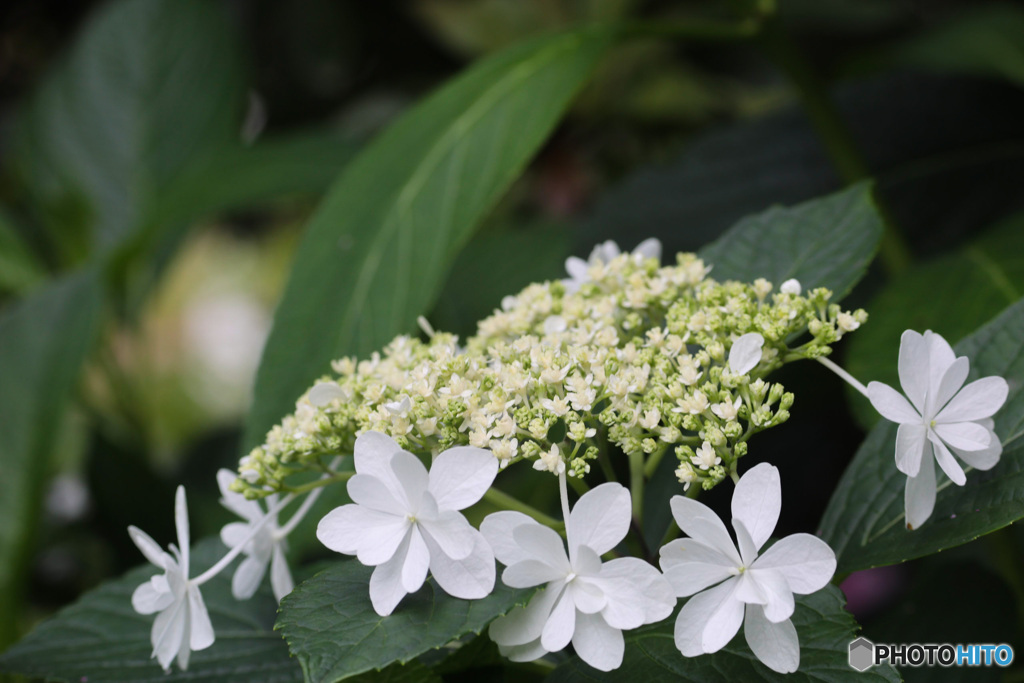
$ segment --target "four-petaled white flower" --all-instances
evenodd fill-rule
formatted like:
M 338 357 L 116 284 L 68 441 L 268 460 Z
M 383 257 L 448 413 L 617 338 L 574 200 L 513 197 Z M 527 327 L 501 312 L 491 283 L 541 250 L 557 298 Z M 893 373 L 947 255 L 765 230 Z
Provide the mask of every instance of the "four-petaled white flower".
M 256 500 L 249 500 L 243 495 L 229 489 L 237 474 L 222 468 L 217 474 L 217 480 L 222 495 L 221 505 L 248 521 L 229 523 L 223 527 L 220 534 L 222 542 L 230 548 L 244 543 L 243 553 L 247 556 L 238 566 L 232 579 L 232 593 L 236 599 L 243 600 L 251 598 L 259 588 L 269 564 L 271 572 L 271 586 L 278 602 L 295 587 L 285 555 L 287 548 L 286 536 L 278 526 L 276 513 L 272 513 L 271 519 L 263 520 L 268 514 Z M 277 502 L 277 495 L 271 494 L 266 497 L 268 509 L 273 509 Z M 258 531 L 252 536 L 253 529 L 258 526 Z
M 176 656 L 178 665 L 183 670 L 187 669 L 191 651 L 205 649 L 214 643 L 215 635 L 198 585 L 189 579 L 189 525 L 184 487 L 178 486 L 175 500 L 175 517 L 178 545 L 170 544 L 171 555 L 166 552 L 147 534 L 134 526 L 128 526 L 130 537 L 148 560 L 165 571 L 139 586 L 132 594 L 132 605 L 136 612 L 146 615 L 159 612 L 151 630 L 152 656 L 157 658 L 164 671 L 168 671 Z
M 589 269 L 593 266 L 609 263 L 620 255 L 621 251 L 617 243 L 612 240 L 608 240 L 595 246 L 586 261 L 578 257 L 572 256 L 568 257 L 565 264 L 566 270 L 570 278 L 561 280 L 568 291 L 573 292 L 577 291 L 580 286 L 590 281 Z M 663 247 L 657 238 L 648 238 L 637 245 L 631 255 L 638 260 L 654 258 L 660 260 Z
M 760 333 L 752 332 L 743 335 L 734 341 L 729 351 L 728 364 L 731 371 L 736 374 L 746 374 L 755 368 L 762 358 L 764 339 Z
M 480 529 L 493 548 L 497 559 L 507 566 L 502 575 L 503 583 L 517 589 L 547 584 L 524 608 L 518 608 L 492 623 L 488 632 L 503 654 L 514 661 L 530 661 L 550 652 L 560 651 L 571 641 L 579 657 L 598 670 L 609 671 L 621 665 L 624 649 L 622 631 L 668 618 L 676 602 L 669 585 L 655 567 L 637 558 L 621 558 L 602 563 L 600 555 L 613 549 L 627 534 L 631 518 L 630 493 L 617 483 L 606 483 L 581 496 L 565 523 L 569 554 L 557 533 L 520 513 L 508 511 L 491 514 L 483 522 Z
M 952 347 L 939 335 L 927 330 L 923 335 L 908 329 L 902 334 L 898 365 L 900 383 L 909 401 L 892 387 L 880 382 L 871 382 L 867 388 L 868 397 L 875 408 L 883 417 L 899 424 L 896 438 L 895 457 L 897 468 L 908 476 L 905 492 L 905 515 L 908 528 L 916 529 L 932 514 L 936 497 L 935 461 L 955 484 L 962 486 L 966 480 L 965 473 L 949 450 L 975 469 L 988 470 L 996 465 L 1002 452 L 1001 442 L 994 432 L 991 418 L 1006 401 L 1009 386 L 1003 378 L 996 376 L 982 378 L 963 386 L 969 371 L 968 357 L 956 357 Z
M 771 669 L 785 674 L 798 670 L 800 657 L 798 636 L 790 618 L 794 610 L 794 594 L 810 594 L 827 585 L 837 567 L 834 553 L 828 545 L 812 535 L 800 533 L 781 539 L 761 555 L 757 554 L 777 524 L 781 503 L 781 488 L 778 469 L 764 462 L 748 471 L 736 485 L 732 500 L 732 522 L 738 543 L 738 551 L 721 520 L 706 505 L 678 495 L 671 499 L 673 517 L 688 538 L 672 541 L 661 548 L 661 565 L 667 579 L 679 597 L 692 596 L 677 615 L 674 640 L 683 655 L 690 657 L 719 651 L 734 637 L 743 621 L 746 640 L 754 654 Z
M 354 449 L 355 476 L 348 481 L 348 493 L 354 503 L 335 508 L 320 521 L 316 535 L 325 546 L 338 552 L 356 555 L 362 564 L 375 567 L 368 589 L 374 609 L 381 616 L 389 615 L 405 595 L 421 588 L 429 570 L 441 588 L 453 596 L 466 599 L 481 599 L 492 591 L 496 574 L 493 553 L 484 538 L 459 511 L 479 501 L 495 479 L 499 462 L 489 451 L 470 447 L 454 447 L 435 457 L 429 473 L 417 457 L 403 450 L 392 438 L 378 432 L 366 432 L 357 438 Z

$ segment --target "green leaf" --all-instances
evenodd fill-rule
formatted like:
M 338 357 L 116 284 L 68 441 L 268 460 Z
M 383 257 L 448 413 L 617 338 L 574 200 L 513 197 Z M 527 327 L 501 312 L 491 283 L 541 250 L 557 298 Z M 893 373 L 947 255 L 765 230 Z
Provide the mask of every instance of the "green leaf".
M 46 277 L 46 271 L 43 265 L 24 242 L 7 214 L 0 210 L 0 293 L 7 292 L 22 292 L 35 285 Z
M 962 339 L 1024 295 L 1024 214 L 1018 214 L 1002 222 L 962 249 L 918 265 L 891 280 L 866 308 L 870 315 L 869 322 L 852 335 L 845 351 L 845 369 L 863 382 L 876 380 L 898 387 L 897 352 L 903 331 L 932 329 L 952 342 Z M 848 398 L 859 422 L 867 428 L 880 418 L 868 401 L 852 388 L 848 388 Z
M 95 271 L 87 271 L 52 283 L 34 292 L 0 314 L 0 473 L 0 648 L 15 637 L 17 611 L 23 597 L 27 563 L 31 555 L 33 535 L 45 479 L 48 475 L 58 430 L 78 379 L 80 368 L 93 343 L 98 327 L 101 305 L 101 288 Z
M 777 286 L 793 277 L 800 281 L 805 291 L 817 287 L 828 287 L 841 299 L 864 274 L 877 249 L 883 227 L 882 221 L 872 198 L 870 183 L 860 183 L 844 191 L 789 208 L 776 207 L 744 219 L 699 253 L 707 264 L 713 266 L 713 277 L 719 280 L 732 279 L 750 282 L 762 276 Z
M 447 595 L 430 579 L 420 591 L 404 598 L 391 616 L 381 617 L 374 611 L 369 598 L 369 581 L 373 568 L 364 566 L 353 559 L 339 562 L 299 586 L 283 600 L 276 628 L 282 631 L 291 651 L 298 659 L 309 683 L 333 683 L 361 673 L 383 668 L 396 662 L 404 664 L 429 651 L 444 646 L 467 633 L 479 633 L 495 618 L 526 602 L 532 594 L 532 590 L 512 590 L 499 583 L 488 597 L 480 600 L 461 600 Z
M 267 430 L 294 407 L 294 402 L 316 378 L 329 369 L 329 360 L 345 355 L 364 355 L 383 346 L 395 335 L 414 328 L 416 316 L 425 312 L 439 291 L 452 259 L 483 217 L 541 145 L 614 37 L 610 31 L 595 29 L 558 35 L 518 46 L 481 61 L 400 118 L 350 163 L 307 227 L 258 372 L 254 404 L 246 424 L 245 446 L 261 443 Z
M 303 679 L 300 667 L 289 655 L 285 643 L 272 629 L 276 606 L 267 580 L 252 599 L 237 602 L 231 595 L 230 583 L 236 561 L 229 568 L 203 586 L 202 592 L 216 635 L 216 641 L 210 648 L 192 653 L 188 670 L 183 672 L 175 668 L 166 675 L 151 654 L 150 631 L 155 617 L 136 614 L 131 605 L 131 596 L 135 588 L 158 572 L 152 565 L 142 566 L 86 594 L 77 602 L 41 624 L 28 636 L 0 657 L 0 670 L 56 681 L 99 683 L 178 683 L 300 683 Z M 193 546 L 191 560 L 195 575 L 209 567 L 227 551 L 218 538 L 209 538 Z
M 22 113 L 12 161 L 59 248 L 68 237 L 88 240 L 66 257 L 78 260 L 94 247 L 104 251 L 120 243 L 143 223 L 147 207 L 187 165 L 211 149 L 236 144 L 245 88 L 235 38 L 217 4 L 200 0 L 123 0 L 105 5 L 87 23 L 67 59 L 49 76 Z
M 873 428 L 843 475 L 824 515 L 819 533 L 836 553 L 840 572 L 901 562 L 965 543 L 1024 517 L 1024 418 L 1024 299 L 1006 309 L 1000 316 L 955 346 L 956 353 L 970 358 L 970 380 L 997 374 L 1007 379 L 1011 390 L 1007 401 L 995 417 L 995 430 L 1005 447 L 999 465 L 987 472 L 970 471 L 964 487 L 953 486 L 939 474 L 940 488 L 932 517 L 917 530 L 908 531 L 903 521 L 905 476 L 896 469 L 894 459 L 896 425 L 884 420 Z M 890 353 L 897 355 L 898 346 L 894 346 Z
M 598 671 L 574 657 L 554 671 L 545 683 L 564 683 L 642 681 L 646 683 L 692 682 L 697 683 L 773 682 L 782 683 L 863 683 L 900 680 L 898 674 L 889 666 L 874 667 L 861 674 L 848 665 L 848 643 L 855 639 L 859 628 L 852 616 L 843 609 L 845 599 L 837 588 L 830 586 L 812 595 L 796 597 L 796 608 L 792 620 L 799 634 L 801 655 L 800 670 L 788 675 L 775 673 L 759 662 L 747 646 L 742 632 L 718 653 L 692 658 L 685 658 L 674 644 L 674 616 L 665 622 L 625 633 L 626 646 L 623 664 L 619 669 L 606 673 Z

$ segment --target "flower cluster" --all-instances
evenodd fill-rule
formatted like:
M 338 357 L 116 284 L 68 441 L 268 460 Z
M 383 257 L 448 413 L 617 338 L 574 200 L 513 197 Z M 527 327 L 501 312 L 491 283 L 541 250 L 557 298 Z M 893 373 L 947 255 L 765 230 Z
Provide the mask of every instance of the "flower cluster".
M 790 280 L 777 292 L 768 281 L 720 283 L 708 277 L 709 267 L 693 254 L 679 254 L 674 265 L 661 268 L 650 241 L 630 255 L 602 244 L 587 262 L 570 259 L 571 279 L 532 285 L 502 301 L 501 309 L 479 323 L 478 332 L 461 347 L 456 337 L 429 329 L 426 341 L 402 335 L 368 360 L 340 359 L 331 364 L 338 376 L 321 380 L 298 401 L 295 412 L 269 431 L 264 444 L 242 459 L 235 489 L 252 497 L 287 489 L 286 479 L 297 471 L 315 468 L 324 456 L 352 451 L 356 435 L 370 430 L 385 433 L 411 452 L 435 454 L 459 444 L 489 449 L 504 467 L 521 459 L 531 460 L 535 468 L 582 479 L 609 442 L 630 457 L 657 458 L 670 451 L 680 460 L 676 474 L 681 482 L 710 488 L 730 475 L 737 476 L 736 463 L 746 452 L 749 436 L 788 420 L 793 395 L 762 378 L 785 362 L 828 355 L 831 344 L 866 320 L 864 311 L 848 312 L 829 302 L 831 292 L 818 288 L 803 296 L 798 282 Z M 745 345 L 742 367 L 729 360 L 739 339 L 757 342 Z M 791 339 L 810 333 L 799 346 L 790 347 Z

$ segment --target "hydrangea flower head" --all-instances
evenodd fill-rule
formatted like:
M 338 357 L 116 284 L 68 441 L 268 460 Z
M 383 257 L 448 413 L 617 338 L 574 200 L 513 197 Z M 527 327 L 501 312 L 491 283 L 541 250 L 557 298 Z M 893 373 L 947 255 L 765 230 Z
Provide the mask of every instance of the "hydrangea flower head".
M 493 588 L 495 576 L 494 555 L 481 534 L 469 524 L 459 511 L 479 501 L 491 484 L 498 470 L 498 461 L 490 452 L 472 447 L 456 447 L 437 455 L 429 472 L 415 455 L 403 450 L 391 437 L 375 432 L 366 432 L 356 439 L 354 454 L 356 474 L 348 482 L 348 493 L 354 503 L 335 508 L 320 521 L 316 535 L 325 546 L 338 552 L 356 555 L 362 564 L 375 567 L 368 589 L 374 609 L 382 617 L 390 614 L 406 594 L 417 591 L 423 584 L 429 570 L 440 587 L 452 596 L 467 599 L 484 598 Z

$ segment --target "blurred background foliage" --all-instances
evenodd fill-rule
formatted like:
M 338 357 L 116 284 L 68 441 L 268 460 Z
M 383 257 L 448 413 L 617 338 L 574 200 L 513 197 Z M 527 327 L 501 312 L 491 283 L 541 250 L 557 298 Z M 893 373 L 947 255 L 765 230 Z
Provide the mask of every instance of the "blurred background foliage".
M 187 484 L 196 538 L 215 532 L 228 516 L 219 509 L 213 473 L 239 457 L 257 368 L 305 223 L 351 158 L 394 118 L 472 61 L 537 36 L 589 23 L 626 23 L 643 38 L 614 46 L 558 127 L 461 249 L 428 316 L 436 327 L 465 335 L 508 294 L 532 281 L 560 277 L 565 257 L 612 238 L 625 248 L 656 235 L 669 253 L 700 248 L 745 214 L 812 198 L 870 176 L 892 227 L 878 263 L 848 301 L 871 312 L 870 323 L 839 348 L 839 356 L 859 379 L 893 381 L 899 333 L 906 327 L 934 329 L 956 341 L 1024 294 L 1024 11 L 1019 4 L 955 0 L 712 0 L 339 0 L 164 2 L 156 0 L 73 2 L 10 0 L 0 16 L 0 648 L 98 582 L 139 562 L 124 528 L 133 522 L 158 538 L 170 537 L 172 486 Z M 1022 536 L 1011 528 L 944 555 L 849 579 L 851 607 L 879 639 L 983 642 L 956 614 L 978 614 L 973 599 L 938 614 L 922 597 L 926 581 L 944 595 L 976 581 L 1008 596 L 983 624 L 992 641 L 1018 641 L 1024 597 Z M 813 530 L 841 473 L 875 414 L 820 368 L 799 366 L 780 373 L 797 398 L 790 423 L 757 440 L 751 457 L 781 466 L 789 492 L 778 533 Z M 672 34 L 671 27 L 691 23 L 742 27 L 728 36 Z M 315 544 L 296 542 L 295 553 L 315 556 Z M 707 499 L 720 506 L 728 493 L 716 489 Z M 288 393 L 273 400 L 285 409 L 297 397 Z

